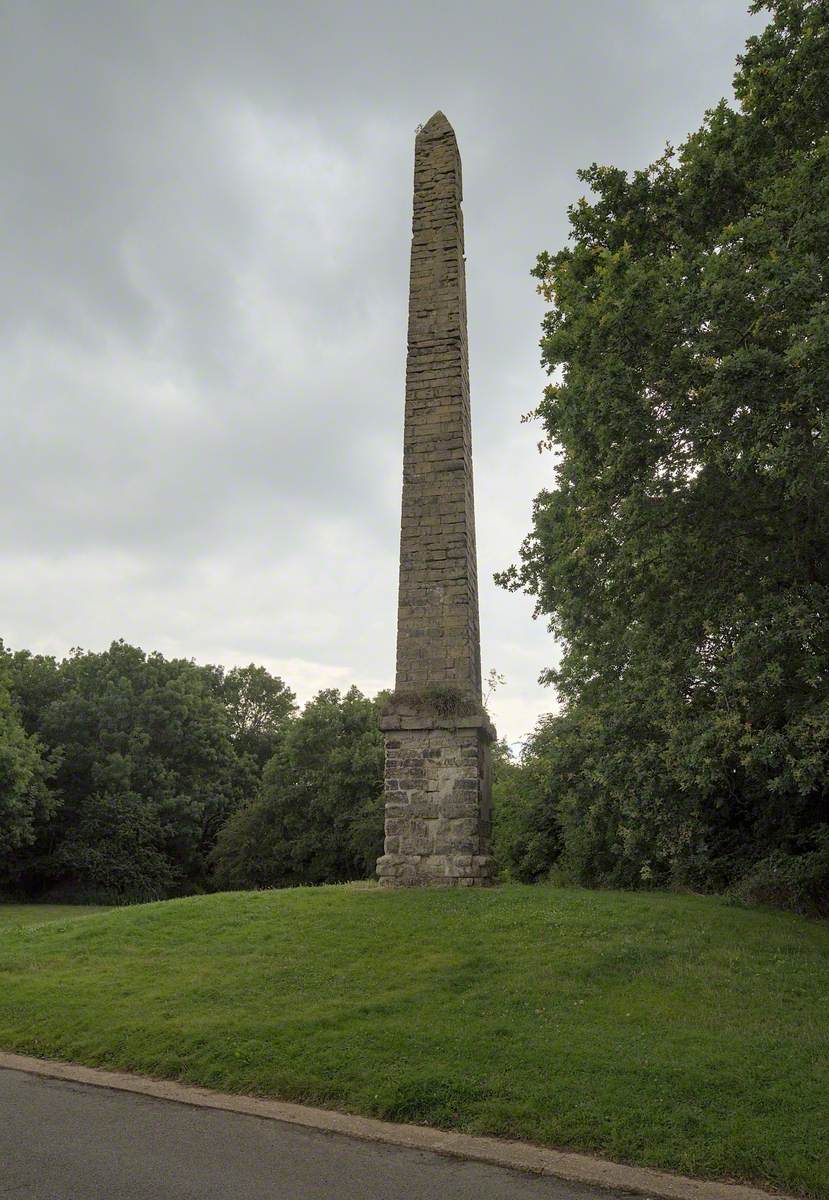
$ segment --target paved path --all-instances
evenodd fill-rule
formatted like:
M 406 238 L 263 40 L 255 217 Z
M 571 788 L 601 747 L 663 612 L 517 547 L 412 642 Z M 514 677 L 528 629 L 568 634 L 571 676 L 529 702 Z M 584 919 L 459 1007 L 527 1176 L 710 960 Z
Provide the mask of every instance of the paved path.
M 479 1163 L 462 1162 L 430 1153 L 369 1143 L 247 1115 L 193 1107 L 149 1097 L 0 1069 L 0 1197 L 15 1200 L 613 1200 L 612 1194 Z

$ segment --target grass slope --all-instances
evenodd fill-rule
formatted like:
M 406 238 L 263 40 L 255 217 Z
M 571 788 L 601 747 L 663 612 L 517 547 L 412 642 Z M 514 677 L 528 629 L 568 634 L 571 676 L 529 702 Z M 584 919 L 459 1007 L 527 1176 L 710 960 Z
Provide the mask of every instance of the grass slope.
M 424 1122 L 596 1152 L 630 1162 L 756 1182 L 829 1198 L 829 926 L 787 915 L 732 907 L 714 899 L 674 895 L 605 893 L 513 886 L 491 891 L 392 891 L 348 886 L 198 897 L 22 927 L 5 926 L 0 934 L 0 1047 L 21 1052 L 124 1068 L 226 1089 L 328 1105 L 396 1120 Z
M 49 921 L 82 916 L 109 911 L 105 906 L 36 905 L 20 905 L 0 903 L 0 933 L 6 927 L 39 925 Z

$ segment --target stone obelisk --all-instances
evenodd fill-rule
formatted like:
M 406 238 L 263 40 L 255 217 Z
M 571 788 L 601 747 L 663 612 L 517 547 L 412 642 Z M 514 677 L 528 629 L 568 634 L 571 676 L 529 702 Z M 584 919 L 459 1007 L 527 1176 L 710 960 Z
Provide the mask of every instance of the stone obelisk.
M 466 310 L 461 165 L 454 131 L 443 113 L 437 112 L 416 136 L 406 385 L 396 687 L 381 724 L 385 734 L 385 852 L 376 865 L 381 884 L 388 886 L 471 886 L 493 881 L 489 844 L 491 808 L 490 745 L 496 734 L 482 706 Z

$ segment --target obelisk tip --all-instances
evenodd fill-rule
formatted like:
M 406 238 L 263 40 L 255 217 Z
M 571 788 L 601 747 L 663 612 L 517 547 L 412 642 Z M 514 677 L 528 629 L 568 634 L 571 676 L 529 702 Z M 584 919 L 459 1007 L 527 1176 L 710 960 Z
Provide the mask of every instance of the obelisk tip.
M 421 129 L 421 133 L 431 136 L 438 136 L 447 132 L 454 134 L 453 128 L 445 115 L 442 111 L 438 110 L 433 115 L 425 124 Z

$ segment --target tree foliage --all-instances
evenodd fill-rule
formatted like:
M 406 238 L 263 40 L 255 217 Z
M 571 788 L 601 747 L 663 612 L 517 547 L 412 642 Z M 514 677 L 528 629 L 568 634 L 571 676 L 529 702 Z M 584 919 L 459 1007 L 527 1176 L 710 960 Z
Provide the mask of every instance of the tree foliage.
M 296 711 L 295 696 L 280 677 L 271 675 L 265 668 L 252 663 L 245 667 L 237 667 L 225 672 L 220 668 L 215 668 L 218 694 L 228 712 L 231 736 L 238 754 L 248 754 L 261 769 L 275 752 L 286 724 Z
M 331 882 L 370 875 L 383 845 L 383 741 L 378 724 L 380 699 L 372 701 L 357 692 L 322 691 L 297 718 L 294 694 L 282 680 L 256 664 L 229 669 L 149 654 L 120 640 L 100 654 L 76 650 L 63 660 L 0 648 L 0 888 L 34 898 L 118 902 L 162 898 L 211 888 Z
M 40 744 L 51 754 L 50 807 L 41 804 L 41 818 L 30 817 L 30 832 L 6 858 L 5 874 L 30 895 L 113 901 L 154 898 L 202 889 L 210 885 L 208 858 L 218 832 L 230 813 L 257 791 L 263 758 L 275 748 L 279 730 L 293 710 L 293 695 L 281 680 L 254 666 L 225 672 L 117 642 L 101 654 L 76 650 L 62 662 L 23 651 L 2 655 L 31 755 Z
M 529 746 L 524 748 L 520 760 L 516 762 L 505 741 L 493 745 L 493 821 L 492 842 L 493 854 L 499 869 L 505 876 L 525 882 L 532 882 L 548 874 L 551 864 L 560 854 L 561 833 L 555 806 L 549 763 L 533 752 Z
M 15 855 L 34 842 L 39 827 L 53 814 L 57 801 L 49 789 L 48 782 L 55 765 L 45 757 L 39 740 L 26 732 L 8 686 L 8 672 L 0 658 L 0 888 L 14 881 L 11 866 Z
M 767 0 L 770 21 L 739 58 L 735 86 L 739 109 L 721 101 L 684 145 L 634 174 L 595 164 L 580 174 L 593 193 L 570 210 L 573 245 L 539 257 L 534 273 L 551 307 L 543 323 L 542 355 L 552 379 L 537 410 L 547 444 L 558 448 L 554 486 L 538 495 L 519 567 L 504 573 L 501 583 L 530 591 L 566 649 L 560 668 L 547 674 L 563 700 L 563 715 L 548 719 L 536 733 L 531 754 L 549 764 L 554 808 L 569 869 L 582 881 L 632 885 L 671 881 L 721 887 L 770 851 L 799 852 L 827 815 L 829 764 L 829 436 L 826 397 L 829 363 L 829 9 L 825 0 Z
M 383 738 L 379 728 L 379 700 L 368 700 L 354 687 L 343 695 L 334 689 L 320 692 L 288 728 L 278 750 L 266 766 L 258 796 L 232 816 L 220 833 L 213 857 L 217 882 L 223 887 L 263 887 L 343 881 L 372 875 L 383 842 Z

